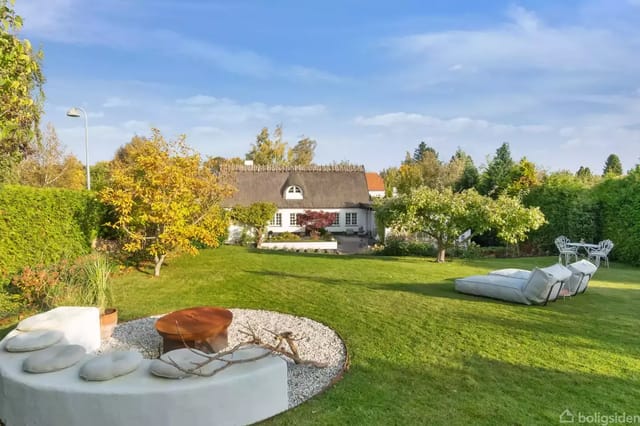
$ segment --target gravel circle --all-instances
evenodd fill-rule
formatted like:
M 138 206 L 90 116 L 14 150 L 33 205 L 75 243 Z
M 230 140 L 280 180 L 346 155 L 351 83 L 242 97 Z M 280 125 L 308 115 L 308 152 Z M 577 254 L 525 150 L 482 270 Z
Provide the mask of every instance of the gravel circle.
M 290 331 L 298 339 L 296 342 L 299 354 L 302 359 L 327 364 L 322 368 L 306 365 L 297 365 L 288 358 L 282 357 L 287 363 L 289 408 L 294 407 L 324 390 L 340 377 L 347 366 L 347 354 L 345 344 L 334 331 L 325 325 L 310 319 L 271 311 L 243 309 L 229 309 L 233 314 L 233 320 L 228 329 L 229 344 L 227 349 L 247 339 L 240 331 L 249 326 L 264 342 L 275 342 L 273 335 L 268 331 L 279 332 Z M 155 322 L 162 314 L 117 324 L 111 338 L 103 341 L 98 353 L 102 353 L 120 350 L 131 350 L 139 352 L 146 358 L 151 359 L 157 358 L 161 355 L 162 339 L 155 329 Z

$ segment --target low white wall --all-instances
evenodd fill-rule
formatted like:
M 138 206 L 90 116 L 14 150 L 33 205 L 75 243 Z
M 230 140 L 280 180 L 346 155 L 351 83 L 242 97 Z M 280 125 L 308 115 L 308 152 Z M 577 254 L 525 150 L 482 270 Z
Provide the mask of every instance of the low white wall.
M 261 248 L 266 249 L 277 249 L 300 250 L 337 250 L 337 241 L 302 241 L 300 242 L 266 242 L 262 243 Z

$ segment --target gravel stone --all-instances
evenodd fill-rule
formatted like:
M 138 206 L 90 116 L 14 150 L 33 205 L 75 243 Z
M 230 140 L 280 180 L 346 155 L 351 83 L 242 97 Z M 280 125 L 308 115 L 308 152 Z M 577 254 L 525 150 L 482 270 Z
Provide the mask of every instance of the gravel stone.
M 287 357 L 281 356 L 287 362 L 288 372 L 288 386 L 289 408 L 296 406 L 322 391 L 341 375 L 345 368 L 346 358 L 346 348 L 339 336 L 331 328 L 310 319 L 271 311 L 243 309 L 231 309 L 234 318 L 228 329 L 229 344 L 226 350 L 248 338 L 241 331 L 249 326 L 264 342 L 275 343 L 275 339 L 269 331 L 276 333 L 291 331 L 295 337 L 299 355 L 303 359 L 324 363 L 328 366 L 322 368 L 306 365 L 297 365 Z M 115 329 L 111 338 L 103 341 L 97 354 L 122 350 L 130 350 L 140 352 L 146 359 L 155 359 L 161 355 L 162 339 L 155 329 L 155 322 L 162 314 L 118 324 Z

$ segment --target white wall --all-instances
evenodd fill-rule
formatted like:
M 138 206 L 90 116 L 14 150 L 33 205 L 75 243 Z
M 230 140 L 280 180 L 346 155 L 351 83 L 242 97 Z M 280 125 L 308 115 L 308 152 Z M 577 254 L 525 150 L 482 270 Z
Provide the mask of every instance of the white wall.
M 371 220 L 370 214 L 373 213 L 366 209 L 356 208 L 349 208 L 347 209 L 313 209 L 316 210 L 321 210 L 325 212 L 338 213 L 340 216 L 340 226 L 330 226 L 326 229 L 330 232 L 346 232 L 348 229 L 355 232 L 361 227 L 367 232 L 375 229 L 375 221 Z M 268 226 L 267 232 L 279 233 L 286 232 L 303 232 L 304 228 L 300 226 L 290 225 L 290 214 L 297 214 L 304 213 L 305 209 L 279 209 L 277 213 L 282 213 L 282 226 Z M 346 219 L 346 213 L 357 213 L 357 225 L 345 225 Z

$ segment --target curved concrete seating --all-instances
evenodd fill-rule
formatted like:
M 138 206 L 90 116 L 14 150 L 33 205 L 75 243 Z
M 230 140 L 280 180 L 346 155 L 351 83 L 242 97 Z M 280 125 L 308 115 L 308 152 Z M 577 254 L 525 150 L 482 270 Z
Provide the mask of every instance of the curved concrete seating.
M 288 408 L 286 361 L 278 357 L 270 356 L 256 361 L 234 365 L 211 377 L 190 376 L 180 380 L 173 380 L 157 377 L 149 373 L 150 360 L 146 359 L 131 373 L 106 381 L 85 381 L 80 376 L 80 371 L 85 363 L 96 358 L 94 354 L 86 354 L 83 359 L 66 369 L 42 374 L 25 373 L 22 368 L 25 359 L 36 352 L 11 353 L 5 350 L 6 341 L 21 331 L 15 330 L 0 342 L 0 418 L 6 425 L 28 425 L 43 424 L 55 426 L 92 425 L 101 426 L 150 424 L 157 426 L 183 424 L 191 426 L 218 424 L 223 425 L 233 425 L 254 423 L 284 411 Z M 67 336 L 59 344 L 78 344 Z M 99 328 L 95 331 L 99 337 Z
M 455 289 L 459 292 L 524 304 L 544 304 L 556 300 L 564 284 L 568 281 L 572 274 L 570 270 L 559 264 L 544 268 L 535 268 L 531 271 L 516 269 L 505 269 L 491 272 L 486 275 L 471 276 L 455 280 Z

